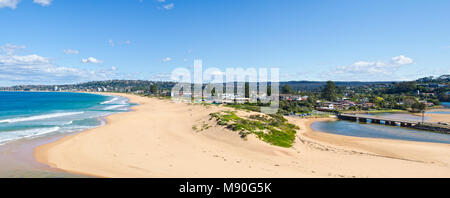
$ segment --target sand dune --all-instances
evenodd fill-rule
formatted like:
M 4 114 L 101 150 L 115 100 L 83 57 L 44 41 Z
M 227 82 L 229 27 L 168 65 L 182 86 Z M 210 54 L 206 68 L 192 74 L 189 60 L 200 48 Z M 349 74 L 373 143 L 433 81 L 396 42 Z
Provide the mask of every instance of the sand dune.
M 248 140 L 241 139 L 238 134 L 218 126 L 214 126 L 202 132 L 197 132 L 192 129 L 193 125 L 203 124 L 214 125 L 209 119 L 209 114 L 225 109 L 224 107 L 181 104 L 176 104 L 171 101 L 120 94 L 130 98 L 131 102 L 141 104 L 134 107 L 132 112 L 116 114 L 107 117 L 107 125 L 64 138 L 58 141 L 36 148 L 35 156 L 38 161 L 69 172 L 102 177 L 254 177 L 446 177 L 450 177 L 450 145 L 429 143 L 348 137 L 311 131 L 309 125 L 314 119 L 297 119 L 289 118 L 290 122 L 297 124 L 301 129 L 298 133 L 296 142 L 292 148 L 282 148 L 270 145 L 250 136 Z

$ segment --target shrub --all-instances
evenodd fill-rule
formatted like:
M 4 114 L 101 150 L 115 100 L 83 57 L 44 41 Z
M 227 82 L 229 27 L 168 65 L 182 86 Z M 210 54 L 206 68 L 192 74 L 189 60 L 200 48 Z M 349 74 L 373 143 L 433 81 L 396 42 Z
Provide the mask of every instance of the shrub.
M 224 126 L 228 129 L 239 132 L 239 133 L 242 138 L 246 138 L 248 134 L 254 134 L 260 139 L 264 141 L 273 145 L 284 147 L 291 147 L 294 142 L 295 138 L 296 130 L 299 129 L 297 126 L 289 123 L 287 121 L 282 115 L 276 114 L 267 116 L 259 115 L 252 115 L 247 118 L 242 118 L 237 116 L 235 112 L 227 111 L 216 113 L 210 114 L 210 119 L 215 119 L 218 125 Z

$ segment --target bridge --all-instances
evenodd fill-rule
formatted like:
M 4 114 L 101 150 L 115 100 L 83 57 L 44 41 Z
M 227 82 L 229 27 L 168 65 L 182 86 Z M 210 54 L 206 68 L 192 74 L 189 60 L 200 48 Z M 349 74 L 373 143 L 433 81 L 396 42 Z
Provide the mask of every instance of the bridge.
M 423 130 L 428 130 L 450 134 L 450 125 L 449 125 L 442 123 L 438 123 L 426 122 L 422 123 L 421 121 L 417 121 L 402 119 L 388 118 L 380 116 L 371 115 L 363 114 L 339 114 L 338 117 L 339 119 L 363 123 L 370 123 L 368 122 L 375 124 L 382 124 L 392 126 L 396 126 L 405 127 Z

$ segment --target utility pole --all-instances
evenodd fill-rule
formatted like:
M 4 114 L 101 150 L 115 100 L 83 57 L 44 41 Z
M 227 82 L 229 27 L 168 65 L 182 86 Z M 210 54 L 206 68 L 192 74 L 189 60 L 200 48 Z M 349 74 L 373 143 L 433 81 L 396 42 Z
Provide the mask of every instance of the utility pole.
M 422 111 L 422 124 L 424 124 L 424 114 L 426 109 L 428 105 L 427 104 L 427 96 L 425 93 L 425 105 L 423 110 Z
M 422 124 L 424 124 L 424 116 L 425 110 L 422 110 Z

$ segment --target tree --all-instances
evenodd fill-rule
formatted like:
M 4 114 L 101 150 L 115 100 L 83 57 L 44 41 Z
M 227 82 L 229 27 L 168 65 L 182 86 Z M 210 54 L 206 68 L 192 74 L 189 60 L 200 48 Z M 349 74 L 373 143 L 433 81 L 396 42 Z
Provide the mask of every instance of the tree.
M 293 93 L 293 92 L 292 88 L 288 85 L 284 85 L 282 88 L 282 94 L 289 94 Z
M 412 107 L 412 105 L 417 103 L 417 99 L 415 97 L 409 96 L 405 96 L 403 99 L 403 103 L 409 107 Z
M 426 109 L 426 105 L 425 103 L 417 102 L 412 105 L 411 106 L 412 110 L 416 112 L 422 112 Z
M 156 84 L 152 84 L 150 87 L 150 93 L 153 94 L 157 94 L 158 90 L 158 86 Z
M 211 96 L 216 96 L 216 91 L 215 86 L 211 91 Z
M 335 101 L 337 99 L 336 92 L 336 87 L 334 82 L 332 81 L 328 81 L 326 84 L 326 85 L 322 92 L 322 98 L 323 98 L 329 101 Z
M 385 102 L 384 98 L 380 97 L 376 97 L 374 101 L 375 105 L 376 103 L 378 107 L 384 107 L 384 100 Z
M 426 107 L 426 103 L 417 102 L 415 103 L 411 106 L 413 112 L 421 112 L 422 114 L 422 125 L 424 122 L 424 115 L 427 105 Z
M 247 82 L 245 82 L 245 98 L 249 98 L 250 96 L 249 83 Z

